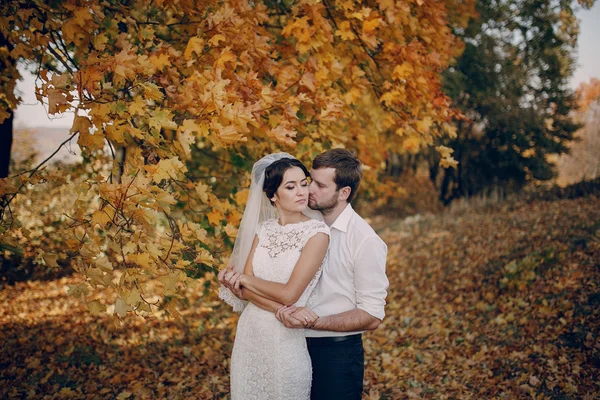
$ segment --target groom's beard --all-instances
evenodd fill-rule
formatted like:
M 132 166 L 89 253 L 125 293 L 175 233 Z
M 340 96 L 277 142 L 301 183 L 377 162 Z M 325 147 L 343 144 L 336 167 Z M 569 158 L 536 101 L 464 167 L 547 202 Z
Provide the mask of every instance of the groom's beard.
M 324 215 L 330 214 L 337 205 L 338 201 L 337 202 L 338 193 L 337 190 L 331 198 L 320 203 L 318 203 L 310 198 L 309 195 L 308 207 L 314 210 L 319 211 Z

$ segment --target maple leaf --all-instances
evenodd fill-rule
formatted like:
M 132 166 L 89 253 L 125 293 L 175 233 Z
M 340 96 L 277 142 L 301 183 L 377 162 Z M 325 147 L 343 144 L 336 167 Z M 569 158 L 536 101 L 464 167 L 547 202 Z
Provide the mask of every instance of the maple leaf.
M 187 169 L 183 163 L 176 157 L 172 157 L 174 158 L 160 160 L 157 165 L 153 166 L 146 166 L 145 169 L 150 172 L 152 180 L 158 183 L 164 179 L 169 179 L 177 177 L 178 175 L 187 171 Z
M 213 265 L 215 260 L 213 256 L 206 249 L 198 248 L 200 249 L 196 249 L 196 256 L 194 260 L 195 263 L 200 263 L 209 265 Z
M 47 92 L 48 100 L 48 114 L 55 114 L 63 112 L 67 110 L 70 106 L 67 94 L 62 90 L 57 89 L 53 88 L 49 88 Z
M 227 39 L 223 34 L 216 34 L 210 38 L 208 42 L 211 46 L 215 47 L 219 45 L 219 42 L 224 41 L 225 41 L 226 43 Z
M 179 130 L 177 136 L 178 134 L 178 139 L 181 145 L 182 149 L 186 155 L 190 154 L 191 150 L 190 146 L 195 143 L 196 139 L 195 137 L 190 130 Z
M 246 204 L 249 192 L 249 189 L 243 189 L 238 191 L 237 191 L 235 195 L 235 200 L 238 205 L 243 206 Z
M 72 134 L 76 132 L 79 132 L 81 136 L 81 134 L 89 134 L 90 130 L 93 126 L 91 121 L 88 117 L 76 115 L 73 122 L 73 126 L 71 127 L 70 132 Z
M 234 238 L 237 236 L 238 229 L 234 226 L 231 224 L 227 224 L 224 229 L 224 230 L 229 237 Z
M 221 222 L 224 218 L 224 214 L 221 210 L 217 209 L 214 209 L 210 211 L 212 212 L 207 213 L 207 217 L 210 224 L 214 226 L 220 225 Z
M 156 55 L 152 55 L 149 57 L 149 61 L 157 70 L 161 70 L 166 67 L 172 65 L 169 54 L 164 54 Z
M 356 39 L 356 35 L 354 33 L 351 28 L 350 21 L 344 21 L 339 24 L 339 28 L 340 29 L 336 30 L 335 35 L 340 37 L 341 39 L 346 40 L 352 40 Z
M 171 111 L 164 109 L 156 109 L 151 112 L 151 116 L 148 120 L 148 123 L 151 128 L 158 132 L 163 128 L 170 129 L 176 129 L 177 127 L 176 123 L 173 120 L 173 116 Z
M 202 38 L 195 36 L 190 38 L 187 44 L 186 48 L 184 52 L 184 57 L 186 60 L 190 60 L 194 54 L 201 55 L 203 51 L 205 42 Z
M 296 142 L 294 140 L 297 134 L 294 130 L 287 127 L 283 125 L 280 125 L 275 128 L 270 130 L 268 133 L 269 136 L 278 142 L 284 145 L 294 147 L 296 146 Z
M 156 197 L 157 204 L 159 208 L 163 211 L 167 213 L 170 213 L 171 205 L 173 205 L 177 203 L 177 201 L 174 197 L 174 196 L 169 193 L 165 192 L 160 192 Z

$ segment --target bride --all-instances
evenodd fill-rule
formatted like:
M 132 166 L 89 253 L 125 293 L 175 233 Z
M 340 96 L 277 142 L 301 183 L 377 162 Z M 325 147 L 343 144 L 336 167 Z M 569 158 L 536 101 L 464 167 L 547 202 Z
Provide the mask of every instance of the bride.
M 282 304 L 287 305 L 305 306 L 319 278 L 329 243 L 329 228 L 324 222 L 307 217 L 309 172 L 301 162 L 286 153 L 279 153 L 266 156 L 254 164 L 252 171 L 252 181 L 248 200 L 230 261 L 230 266 L 219 273 L 219 281 L 223 284 L 218 295 L 233 307 L 235 311 L 242 311 L 237 327 L 231 362 L 231 399 L 309 399 L 312 369 L 303 330 L 287 328 L 277 320 L 275 313 Z M 315 322 L 311 313 L 298 313 L 294 316 L 308 328 Z

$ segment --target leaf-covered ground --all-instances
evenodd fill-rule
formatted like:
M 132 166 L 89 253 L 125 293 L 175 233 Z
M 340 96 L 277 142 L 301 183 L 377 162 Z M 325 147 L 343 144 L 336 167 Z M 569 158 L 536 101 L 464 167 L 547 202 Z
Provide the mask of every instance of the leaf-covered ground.
M 367 362 L 364 399 L 426 398 L 431 399 L 600 399 L 600 198 L 589 197 L 571 200 L 511 204 L 467 212 L 460 216 L 438 216 L 408 221 L 384 221 L 381 232 L 389 246 L 388 269 L 391 284 L 386 319 L 378 329 L 365 335 Z M 79 300 L 67 295 L 67 286 L 80 280 L 76 276 L 48 282 L 34 281 L 0 289 L 0 398 L 149 398 L 204 399 L 228 397 L 228 360 L 231 350 L 236 318 L 209 293 L 204 297 L 200 288 L 189 292 L 189 302 L 182 304 L 182 320 L 156 316 L 144 319 L 134 317 L 117 324 L 108 314 L 98 318 L 89 314 Z M 110 301 L 114 293 L 105 292 L 104 298 Z

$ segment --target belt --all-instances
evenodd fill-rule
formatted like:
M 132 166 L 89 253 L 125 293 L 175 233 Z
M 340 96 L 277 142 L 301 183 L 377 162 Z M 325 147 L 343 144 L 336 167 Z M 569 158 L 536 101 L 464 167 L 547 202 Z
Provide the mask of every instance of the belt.
M 308 345 L 324 345 L 352 340 L 353 341 L 360 341 L 362 336 L 359 332 L 359 334 L 348 335 L 344 336 L 319 337 L 307 337 L 306 340 Z

